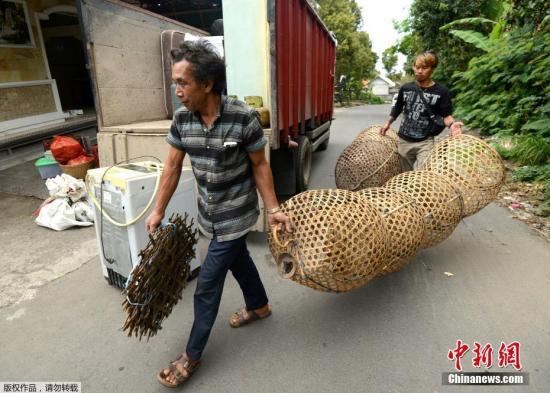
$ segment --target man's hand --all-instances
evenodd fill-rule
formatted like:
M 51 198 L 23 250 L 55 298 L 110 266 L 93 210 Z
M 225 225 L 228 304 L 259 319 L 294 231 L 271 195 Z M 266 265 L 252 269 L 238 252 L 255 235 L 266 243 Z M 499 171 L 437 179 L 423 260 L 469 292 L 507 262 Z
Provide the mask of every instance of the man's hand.
M 454 137 L 460 135 L 462 132 L 461 128 L 464 124 L 461 122 L 453 122 L 450 128 L 450 133 L 452 137 Z
M 158 211 L 154 210 L 153 211 L 147 218 L 145 222 L 146 226 L 146 228 L 149 234 L 153 234 L 160 225 L 164 217 L 164 213 L 156 212 Z
M 387 122 L 380 128 L 380 134 L 383 136 L 385 136 L 390 126 L 390 124 L 391 123 Z
M 287 232 L 292 232 L 292 228 L 288 216 L 282 212 L 281 213 L 280 211 L 273 214 L 268 214 L 268 223 L 270 227 L 276 226 L 280 229 L 283 229 Z

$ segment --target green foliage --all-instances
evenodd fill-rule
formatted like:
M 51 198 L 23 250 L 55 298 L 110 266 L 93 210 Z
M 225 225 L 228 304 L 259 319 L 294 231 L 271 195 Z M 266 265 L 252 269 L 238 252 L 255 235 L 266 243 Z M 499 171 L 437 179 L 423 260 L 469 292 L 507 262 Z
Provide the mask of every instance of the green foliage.
M 550 181 L 550 163 L 545 165 L 535 166 L 525 166 L 515 169 L 512 175 L 512 179 L 516 181 Z
M 487 37 L 480 33 L 476 31 L 466 30 L 451 30 L 450 33 L 464 41 L 473 45 L 477 48 L 486 52 L 488 52 L 491 46 L 490 41 Z
M 453 21 L 440 27 L 440 31 L 443 31 L 448 30 L 452 27 L 456 27 L 457 26 L 466 24 L 469 25 L 476 25 L 489 24 L 494 25 L 497 23 L 494 21 L 489 19 L 478 17 L 473 17 L 469 18 L 464 18 L 456 20 Z
M 546 163 L 550 158 L 550 138 L 541 137 L 536 135 L 522 135 L 519 139 L 517 145 L 511 150 L 511 158 L 523 165 L 538 165 Z
M 512 150 L 504 146 L 498 141 L 493 141 L 491 144 L 503 159 L 511 159 L 512 157 Z
M 384 104 L 384 100 L 381 98 L 375 95 L 369 90 L 363 90 L 360 95 L 359 97 L 360 101 L 361 101 L 368 104 Z
M 471 45 L 455 35 L 441 32 L 439 28 L 459 19 L 470 18 L 469 25 L 476 25 L 480 33 L 487 35 L 493 27 L 493 23 L 480 23 L 481 20 L 494 20 L 501 11 L 501 1 L 495 0 L 414 0 L 410 12 L 409 18 L 398 25 L 398 29 L 406 35 L 398 44 L 399 51 L 407 56 L 407 73 L 412 74 L 410 67 L 416 54 L 426 50 L 432 50 L 437 53 L 440 61 L 433 78 L 442 83 L 452 88 L 452 76 L 455 72 L 467 70 L 469 60 L 473 57 L 482 54 L 481 50 Z
M 318 0 L 319 7 L 319 14 L 329 29 L 334 32 L 338 42 L 336 61 L 336 75 L 347 75 L 348 81 L 353 78 L 359 81 L 373 76 L 377 58 L 376 54 L 372 51 L 372 44 L 367 32 L 362 31 L 358 31 L 361 26 L 362 22 L 361 10 L 355 0 Z
M 505 16 L 509 26 L 518 27 L 528 26 L 532 29 L 538 29 L 543 22 L 544 19 L 547 18 L 550 13 L 550 2 L 547 0 L 511 0 L 512 6 Z
M 384 67 L 384 68 L 388 74 L 392 73 L 394 68 L 397 64 L 398 60 L 397 50 L 397 46 L 394 45 L 384 50 L 382 56 L 382 63 Z
M 456 115 L 465 121 L 468 126 L 479 129 L 482 133 L 514 136 L 514 146 L 509 153 L 509 157 L 525 165 L 545 164 L 550 158 L 550 55 L 550 33 L 548 27 L 541 25 L 538 31 L 529 25 L 511 29 L 499 39 L 494 41 L 487 54 L 471 59 L 468 70 L 455 75 L 455 89 L 458 93 L 455 100 Z

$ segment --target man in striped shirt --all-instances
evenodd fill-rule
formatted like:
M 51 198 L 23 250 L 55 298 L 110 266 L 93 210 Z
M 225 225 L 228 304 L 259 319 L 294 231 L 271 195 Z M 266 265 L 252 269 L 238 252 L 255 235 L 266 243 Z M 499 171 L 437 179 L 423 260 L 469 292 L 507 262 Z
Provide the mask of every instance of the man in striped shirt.
M 161 222 L 167 205 L 177 186 L 185 154 L 189 154 L 199 191 L 199 227 L 211 240 L 206 258 L 201 266 L 194 297 L 194 322 L 185 352 L 157 375 L 159 382 L 166 386 L 175 387 L 186 381 L 198 367 L 211 330 L 217 315 L 227 271 L 231 270 L 243 291 L 246 307 L 232 315 L 229 322 L 232 327 L 239 327 L 268 316 L 271 312 L 266 293 L 256 268 L 248 252 L 245 240 L 247 233 L 256 222 L 259 214 L 256 186 L 259 191 L 267 209 L 269 223 L 291 232 L 289 218 L 280 211 L 274 190 L 271 169 L 265 157 L 264 148 L 267 142 L 255 111 L 239 101 L 222 95 L 225 85 L 225 64 L 206 41 L 183 42 L 180 49 L 172 50 L 172 77 L 176 85 L 176 93 L 185 107 L 176 112 L 167 139 L 169 150 L 160 182 L 160 187 L 155 208 L 146 221 L 148 232 L 154 232 Z

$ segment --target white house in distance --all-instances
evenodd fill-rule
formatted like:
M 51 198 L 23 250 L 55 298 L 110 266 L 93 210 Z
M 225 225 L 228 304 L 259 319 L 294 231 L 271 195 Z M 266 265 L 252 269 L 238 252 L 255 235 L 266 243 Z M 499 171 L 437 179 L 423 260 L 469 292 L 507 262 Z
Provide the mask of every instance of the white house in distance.
M 372 89 L 372 93 L 377 96 L 385 100 L 391 99 L 391 94 L 390 89 L 396 86 L 395 82 L 392 81 L 386 77 L 381 75 L 377 75 L 370 83 L 370 88 Z

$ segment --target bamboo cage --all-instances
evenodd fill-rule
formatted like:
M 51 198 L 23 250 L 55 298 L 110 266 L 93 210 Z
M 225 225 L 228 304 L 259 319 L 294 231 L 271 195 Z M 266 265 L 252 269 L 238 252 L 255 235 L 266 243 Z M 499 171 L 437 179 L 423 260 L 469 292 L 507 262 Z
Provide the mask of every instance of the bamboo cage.
M 424 233 L 426 229 L 422 210 L 417 207 L 415 200 L 406 193 L 381 187 L 375 187 L 366 189 L 358 192 L 362 197 L 366 198 L 372 203 L 376 205 L 382 217 L 389 236 L 389 250 L 386 256 L 386 260 L 379 272 L 379 275 L 385 275 L 399 270 L 408 264 L 421 247 L 424 237 Z
M 396 136 L 382 136 L 379 132 L 380 126 L 373 126 L 361 132 L 355 140 L 342 152 L 337 161 L 335 168 L 335 179 L 337 188 L 355 191 L 371 187 L 376 187 L 381 186 L 392 177 L 401 172 L 401 165 L 397 149 Z
M 293 233 L 273 231 L 268 237 L 269 246 L 282 276 L 317 290 L 329 292 L 343 292 L 362 286 L 376 276 L 386 260 L 388 236 L 383 220 L 376 206 L 358 194 L 347 190 L 313 190 L 298 194 L 281 205 L 281 209 L 290 219 L 293 226 Z
M 495 199 L 505 181 L 505 168 L 501 158 L 496 150 L 480 139 L 470 135 L 462 135 L 446 138 L 436 145 L 420 169 L 431 171 L 447 176 L 451 181 L 462 193 L 464 204 L 464 216 L 473 215 Z
M 453 185 L 446 176 L 437 173 L 425 171 L 411 171 L 405 172 L 394 177 L 387 182 L 384 187 L 390 190 L 395 190 L 402 191 L 415 200 L 416 204 L 423 212 L 426 230 L 421 245 L 422 248 L 434 246 L 448 237 L 458 224 L 462 217 L 463 209 L 462 195 Z

